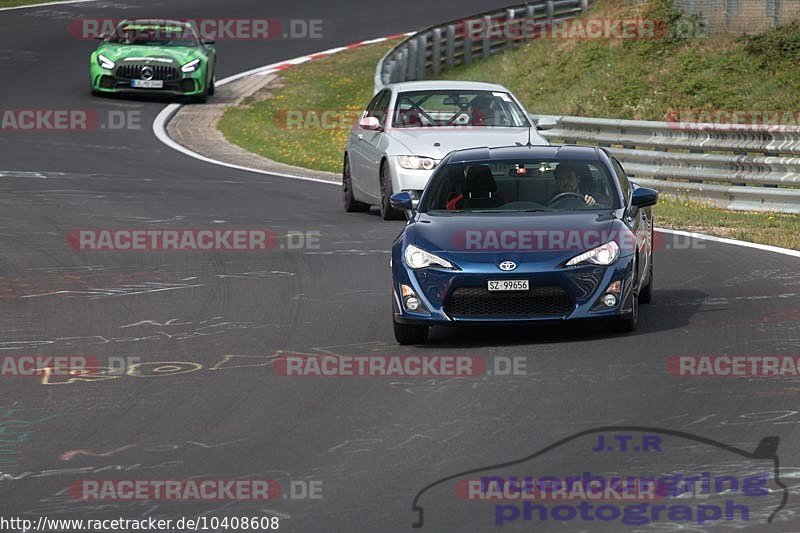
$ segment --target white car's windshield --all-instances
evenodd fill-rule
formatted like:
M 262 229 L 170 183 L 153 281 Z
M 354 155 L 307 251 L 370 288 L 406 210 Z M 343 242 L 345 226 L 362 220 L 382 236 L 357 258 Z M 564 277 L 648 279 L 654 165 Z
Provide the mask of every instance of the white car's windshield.
M 529 122 L 524 113 L 507 92 L 488 91 L 432 90 L 404 92 L 398 94 L 393 119 L 393 126 L 397 128 L 458 127 L 529 127 Z

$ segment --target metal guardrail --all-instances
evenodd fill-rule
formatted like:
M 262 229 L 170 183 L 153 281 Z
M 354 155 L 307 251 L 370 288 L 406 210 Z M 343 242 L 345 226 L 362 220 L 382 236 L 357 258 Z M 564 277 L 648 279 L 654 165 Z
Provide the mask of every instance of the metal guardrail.
M 700 200 L 731 209 L 800 213 L 800 127 L 781 127 L 678 123 L 586 118 L 564 116 L 552 117 L 559 123 L 555 128 L 540 132 L 548 139 L 557 142 L 603 146 L 624 165 L 626 171 L 638 183 L 672 195 Z M 539 0 L 429 27 L 406 38 L 386 53 L 376 66 L 374 79 L 375 93 L 387 84 L 424 79 L 428 75 L 437 76 L 446 69 L 507 50 L 522 41 L 478 31 L 478 39 L 466 29 L 465 21 L 482 20 L 484 28 L 501 25 L 511 19 L 564 19 L 574 17 L 589 8 L 590 0 Z
M 603 146 L 622 163 L 627 173 L 639 184 L 658 189 L 669 194 L 705 201 L 730 209 L 800 213 L 800 127 L 784 127 L 682 123 L 549 116 L 559 124 L 555 128 L 540 132 L 548 140 L 568 144 L 585 144 Z
M 373 80 L 376 94 L 384 85 L 406 81 L 424 80 L 426 75 L 438 76 L 442 71 L 455 65 L 471 63 L 475 59 L 485 58 L 519 44 L 524 40 L 509 38 L 504 34 L 494 35 L 487 31 L 477 31 L 477 38 L 469 31 L 465 21 L 481 21 L 484 29 L 498 27 L 501 21 L 507 22 L 512 19 L 539 20 L 548 20 L 570 18 L 588 9 L 590 0 L 535 0 L 528 3 L 451 21 L 426 28 L 405 39 L 394 47 L 378 62 Z

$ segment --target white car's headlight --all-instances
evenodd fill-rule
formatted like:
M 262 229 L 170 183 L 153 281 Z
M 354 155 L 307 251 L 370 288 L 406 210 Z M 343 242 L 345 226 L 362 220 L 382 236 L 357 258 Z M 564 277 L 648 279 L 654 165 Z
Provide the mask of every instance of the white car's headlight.
M 404 255 L 404 259 L 406 264 L 413 269 L 418 269 L 430 266 L 440 266 L 449 269 L 455 269 L 456 267 L 448 261 L 413 245 L 408 245 L 405 250 Z
M 200 64 L 200 59 L 196 59 L 194 60 L 189 62 L 181 67 L 181 71 L 185 73 L 189 73 L 193 72 L 198 69 L 198 68 Z
M 614 263 L 619 256 L 619 247 L 616 242 L 611 241 L 591 250 L 581 254 L 567 261 L 566 266 L 574 266 L 586 262 L 598 265 L 606 266 Z
M 431 170 L 436 166 L 436 162 L 434 159 L 426 157 L 409 155 L 409 156 L 402 155 L 398 157 L 398 163 L 402 168 L 416 170 L 420 169 L 427 170 Z
M 102 54 L 98 54 L 97 59 L 99 65 L 103 68 L 108 70 L 112 70 L 115 66 L 115 62 L 111 60 Z

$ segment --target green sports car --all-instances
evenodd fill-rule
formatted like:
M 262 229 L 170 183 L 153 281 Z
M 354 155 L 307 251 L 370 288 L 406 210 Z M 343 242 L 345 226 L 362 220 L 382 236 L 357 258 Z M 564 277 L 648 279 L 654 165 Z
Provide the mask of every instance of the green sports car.
M 216 52 L 213 41 L 200 39 L 193 26 L 184 22 L 159 20 L 125 20 L 118 24 L 113 34 L 99 37 L 103 41 L 90 56 L 90 81 L 93 94 L 120 93 L 156 93 L 189 97 L 193 101 L 205 102 L 207 97 L 214 94 L 215 78 Z

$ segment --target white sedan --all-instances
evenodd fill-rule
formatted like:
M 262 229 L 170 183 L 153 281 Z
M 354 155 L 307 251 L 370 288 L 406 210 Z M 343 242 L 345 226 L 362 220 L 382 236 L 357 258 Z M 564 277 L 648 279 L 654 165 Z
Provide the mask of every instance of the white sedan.
M 343 186 L 344 206 L 347 212 L 367 211 L 372 205 L 379 205 L 383 220 L 404 218 L 404 213 L 391 207 L 389 199 L 392 194 L 408 190 L 414 199 L 418 198 L 439 161 L 450 151 L 478 147 L 496 147 L 522 145 L 548 145 L 547 141 L 536 130 L 553 127 L 556 123 L 543 118 L 537 124 L 529 117 L 517 99 L 503 86 L 487 83 L 452 81 L 419 81 L 387 85 L 374 96 L 351 133 L 344 153 L 343 170 Z

